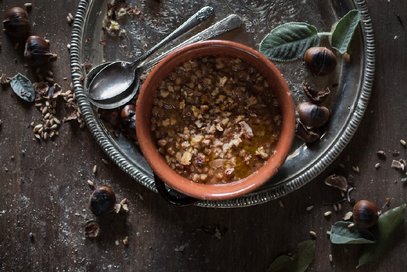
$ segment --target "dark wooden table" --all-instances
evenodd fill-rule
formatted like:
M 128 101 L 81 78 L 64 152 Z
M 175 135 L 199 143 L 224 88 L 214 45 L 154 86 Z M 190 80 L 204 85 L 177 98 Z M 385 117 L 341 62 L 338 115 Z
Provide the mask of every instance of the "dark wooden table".
M 333 214 L 330 219 L 323 218 L 323 213 L 333 207 L 324 205 L 339 198 L 338 192 L 324 185 L 323 178 L 341 164 L 345 165 L 346 174 L 354 174 L 357 191 L 352 195 L 357 199 L 369 199 L 381 206 L 390 198 L 392 208 L 406 201 L 407 188 L 400 180 L 402 175 L 390 167 L 392 159 L 407 159 L 407 151 L 400 143 L 400 139 L 407 139 L 406 113 L 407 59 L 407 1 L 375 1 L 369 0 L 368 4 L 375 31 L 377 59 L 375 83 L 368 109 L 362 123 L 352 141 L 334 165 L 323 175 L 299 190 L 277 201 L 254 207 L 239 209 L 209 209 L 193 207 L 184 208 L 174 207 L 155 194 L 136 183 L 112 164 L 105 165 L 101 158 L 106 158 L 88 131 L 66 124 L 61 127 L 59 137 L 54 140 L 40 143 L 34 140 L 29 123 L 41 119 L 41 114 L 33 107 L 23 105 L 12 92 L 10 88 L 0 89 L 0 119 L 3 123 L 0 132 L 0 271 L 219 271 L 266 271 L 275 257 L 293 249 L 298 242 L 309 239 L 309 230 L 317 232 L 317 250 L 316 257 L 309 271 L 355 271 L 357 253 L 350 247 L 333 247 L 325 234 L 333 222 L 340 219 L 351 207 L 344 203 L 342 211 Z M 34 25 L 33 31 L 51 40 L 51 50 L 60 56 L 53 66 L 55 80 L 68 90 L 70 80 L 69 53 L 66 47 L 70 40 L 70 28 L 65 19 L 69 11 L 75 13 L 78 0 L 35 0 L 30 17 Z M 91 191 L 86 183 L 89 178 L 112 185 L 119 199 L 128 198 L 130 212 L 125 216 L 115 216 L 101 223 L 101 236 L 93 240 L 85 238 L 83 224 L 93 217 L 87 206 Z M 360 271 L 407 271 L 407 241 L 403 231 L 390 251 L 375 264 L 360 269 Z M 5 35 L 1 32 L 0 72 L 11 76 L 19 72 L 30 75 L 19 52 L 15 50 Z M 379 161 L 375 152 L 381 148 L 389 155 L 378 170 L 373 166 Z M 0 1 L 1 15 L 8 7 L 24 4 L 23 0 Z M 92 173 L 93 165 L 98 165 L 96 179 Z M 354 173 L 351 166 L 359 166 L 360 174 Z M 123 245 L 122 241 L 128 235 L 129 246 Z M 333 264 L 329 262 L 328 254 L 333 254 Z M 305 211 L 309 205 L 315 206 L 311 211 Z M 391 155 L 397 151 L 399 155 Z

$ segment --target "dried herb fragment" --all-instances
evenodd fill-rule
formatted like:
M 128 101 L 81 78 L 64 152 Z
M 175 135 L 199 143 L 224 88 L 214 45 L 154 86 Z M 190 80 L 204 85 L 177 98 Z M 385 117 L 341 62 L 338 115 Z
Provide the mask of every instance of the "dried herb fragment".
M 320 103 L 324 101 L 326 97 L 330 94 L 331 90 L 327 87 L 327 88 L 321 90 L 317 90 L 313 88 L 308 84 L 304 82 L 302 85 L 303 90 L 306 95 L 315 103 Z
M 371 245 L 366 245 L 363 249 L 363 251 L 359 259 L 359 262 L 356 268 L 358 268 L 364 265 L 378 260 L 382 255 L 388 251 L 394 239 L 395 235 L 401 226 L 404 222 L 404 216 L 405 210 L 407 205 L 405 203 L 401 205 L 382 214 L 379 218 L 378 225 L 373 231 L 373 233 L 376 238 L 376 243 Z
M 332 187 L 336 188 L 344 192 L 347 192 L 348 187 L 348 183 L 346 177 L 334 174 L 329 176 L 325 179 L 324 183 L 329 186 Z
M 349 228 L 350 222 L 344 221 L 339 221 L 332 225 L 329 235 L 330 235 L 330 240 L 332 244 L 368 244 L 375 243 L 375 238 L 371 232 L 367 230 L 361 230 L 357 229 Z
M 297 246 L 295 254 L 293 256 L 283 255 L 277 257 L 269 267 L 268 272 L 303 272 L 307 270 L 307 269 L 314 259 L 315 256 L 316 242 L 315 240 L 305 240 L 307 241 L 300 242 Z
M 10 84 L 12 89 L 16 95 L 25 101 L 30 103 L 34 102 L 35 97 L 35 93 L 33 85 L 29 79 L 23 75 L 19 73 L 18 74 L 11 78 Z

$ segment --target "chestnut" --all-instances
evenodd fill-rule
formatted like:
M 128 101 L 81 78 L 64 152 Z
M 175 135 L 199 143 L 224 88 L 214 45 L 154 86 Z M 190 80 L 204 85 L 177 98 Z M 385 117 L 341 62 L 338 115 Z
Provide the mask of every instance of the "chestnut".
M 304 56 L 304 60 L 307 65 L 311 71 L 315 75 L 326 75 L 334 71 L 337 64 L 337 60 L 335 55 L 332 51 L 325 47 L 311 47 L 305 52 Z
M 353 219 L 357 227 L 362 229 L 369 228 L 373 226 L 378 222 L 379 214 L 379 210 L 377 206 L 372 202 L 367 200 L 360 200 L 354 205 L 353 212 Z
M 134 119 L 135 115 L 135 106 L 131 104 L 127 104 L 121 111 L 121 119 L 125 121 L 127 120 Z
M 299 115 L 299 117 L 302 123 L 306 126 L 312 128 L 317 128 L 322 126 L 326 124 L 329 119 L 330 115 L 330 113 L 329 109 L 324 106 L 319 106 L 315 104 L 308 102 L 301 102 L 297 107 L 297 111 Z
M 116 201 L 115 193 L 114 192 L 111 187 L 104 185 L 102 185 L 94 190 L 90 198 L 90 211 L 97 216 L 101 216 L 106 214 L 112 211 L 114 208 Z
M 5 18 L 3 21 L 4 32 L 9 36 L 15 39 L 24 39 L 29 35 L 30 29 L 30 23 L 28 18 L 28 14 L 26 10 L 20 7 L 13 7 L 8 10 L 7 10 L 5 14 Z
M 29 66 L 40 66 L 49 63 L 50 59 L 51 58 L 56 56 L 50 52 L 50 46 L 48 42 L 43 38 L 39 36 L 29 36 L 26 41 L 25 45 L 24 56 L 28 62 Z

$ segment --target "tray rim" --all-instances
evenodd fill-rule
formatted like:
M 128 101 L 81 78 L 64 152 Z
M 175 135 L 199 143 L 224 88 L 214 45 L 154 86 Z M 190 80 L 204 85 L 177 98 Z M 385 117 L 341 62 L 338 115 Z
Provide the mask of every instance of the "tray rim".
M 333 144 L 331 149 L 322 156 L 319 162 L 311 167 L 305 172 L 284 184 L 279 184 L 265 191 L 250 194 L 236 199 L 221 201 L 199 201 L 195 205 L 203 207 L 218 208 L 229 208 L 246 207 L 261 204 L 278 199 L 298 189 L 307 184 L 324 171 L 339 155 L 350 141 L 357 129 L 367 108 L 373 85 L 375 70 L 375 44 L 374 33 L 371 19 L 368 10 L 366 0 L 353 0 L 356 7 L 361 13 L 362 42 L 365 56 L 361 85 L 359 89 L 361 90 L 352 115 L 347 125 L 342 134 Z M 110 159 L 123 171 L 140 184 L 157 193 L 154 184 L 147 175 L 128 162 L 122 151 L 121 151 L 105 129 L 98 121 L 92 107 L 87 99 L 87 96 L 82 84 L 83 74 L 80 61 L 82 38 L 87 9 L 92 0 L 80 0 L 72 27 L 70 55 L 71 74 L 75 93 L 78 105 L 89 130 L 101 148 Z

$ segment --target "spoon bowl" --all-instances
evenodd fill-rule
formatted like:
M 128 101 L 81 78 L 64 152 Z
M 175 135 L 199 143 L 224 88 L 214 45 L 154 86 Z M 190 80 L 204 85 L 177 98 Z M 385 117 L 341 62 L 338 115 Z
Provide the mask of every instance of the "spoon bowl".
M 241 26 L 242 20 L 238 15 L 232 14 L 218 22 L 164 53 L 153 59 L 147 62 L 143 62 L 139 58 L 137 62 L 132 62 L 119 61 L 103 63 L 91 69 L 86 78 L 84 86 L 88 91 L 88 97 L 90 102 L 97 107 L 104 109 L 112 109 L 117 108 L 127 103 L 136 95 L 139 88 L 139 78 L 142 73 L 152 67 L 167 55 L 173 51 L 179 48 L 192 43 L 200 41 L 207 40 L 225 33 L 237 28 Z
M 133 89 L 134 82 L 137 81 L 138 86 L 138 77 L 135 81 L 135 75 L 138 65 L 160 48 L 181 35 L 185 33 L 202 22 L 210 17 L 214 12 L 213 8 L 209 6 L 205 6 L 193 15 L 185 22 L 166 37 L 139 57 L 139 58 L 132 62 L 119 61 L 113 62 L 103 67 L 93 78 L 90 82 L 88 89 L 90 99 L 98 103 L 104 104 L 109 100 L 116 97 L 124 95 L 128 92 L 129 89 Z M 129 101 L 132 97 L 126 94 L 127 101 L 122 100 L 123 104 Z

